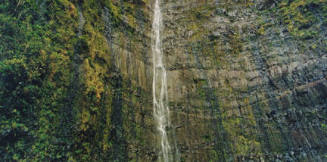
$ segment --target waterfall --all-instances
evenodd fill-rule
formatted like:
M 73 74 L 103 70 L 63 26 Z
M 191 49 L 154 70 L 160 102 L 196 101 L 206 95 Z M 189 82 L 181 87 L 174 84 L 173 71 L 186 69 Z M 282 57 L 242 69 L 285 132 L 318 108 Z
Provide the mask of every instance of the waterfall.
M 167 76 L 165 68 L 163 64 L 162 57 L 160 31 L 162 23 L 162 17 L 160 7 L 160 0 L 155 0 L 154 14 L 152 28 L 154 39 L 152 44 L 153 64 L 153 107 L 154 117 L 156 121 L 158 130 L 160 137 L 160 144 L 161 150 L 159 156 L 159 161 L 167 162 L 172 161 L 171 146 L 170 146 L 166 129 L 170 126 L 169 115 L 168 99 L 167 84 Z

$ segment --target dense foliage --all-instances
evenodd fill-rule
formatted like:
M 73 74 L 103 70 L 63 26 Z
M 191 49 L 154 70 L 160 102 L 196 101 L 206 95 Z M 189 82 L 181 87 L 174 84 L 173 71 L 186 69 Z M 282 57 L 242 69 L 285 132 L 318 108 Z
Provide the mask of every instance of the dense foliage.
M 38 159 L 60 159 L 70 153 L 68 150 L 71 142 L 66 137 L 62 137 L 62 133 L 66 131 L 68 125 L 62 126 L 63 121 L 67 118 L 67 113 L 65 113 L 66 103 L 70 78 L 71 78 L 69 60 L 72 54 L 74 41 L 74 22 L 76 22 L 76 11 L 73 11 L 71 4 L 65 1 L 50 1 L 39 3 L 35 1 L 12 1 L 7 0 L 0 4 L 1 44 L 0 80 L 1 126 L 1 146 L 0 153 L 3 160 Z M 63 25 L 71 22 L 72 26 L 64 27 Z
M 112 35 L 107 31 L 123 27 L 128 29 L 125 34 L 134 32 L 132 26 L 134 21 L 131 15 L 135 5 L 145 5 L 141 0 L 125 2 L 102 0 L 4 0 L 0 4 L 0 144 L 0 156 L 2 160 L 9 161 L 15 160 L 48 161 L 68 161 L 121 159 L 125 158 L 123 150 L 121 128 L 121 119 L 120 115 L 122 104 L 120 103 L 123 83 L 120 75 L 110 61 L 112 55 L 108 43 Z M 112 105 L 117 106 L 117 111 L 111 109 Z M 121 21 L 125 17 L 131 21 L 126 22 Z M 112 127 L 112 122 L 117 126 Z M 115 87 L 115 91 L 110 87 Z
M 88 33 L 80 38 L 76 36 L 78 21 L 78 11 L 76 7 L 73 3 L 77 4 L 77 2 L 70 2 L 66 0 L 44 1 L 22 0 L 6 0 L 0 4 L 0 26 L 1 40 L 0 48 L 1 52 L 0 59 L 0 88 L 1 118 L 0 155 L 3 160 L 19 160 L 23 159 L 38 160 L 62 160 L 73 159 L 81 154 L 81 150 L 85 144 L 78 137 L 78 133 L 87 129 L 83 124 L 79 124 L 85 122 L 90 114 L 84 115 L 86 111 L 84 109 L 82 117 L 75 112 L 80 110 L 74 102 L 80 97 L 75 96 L 77 86 L 85 86 L 85 93 L 89 93 L 87 98 L 91 99 L 90 103 L 96 103 L 98 99 L 92 99 L 93 97 L 100 98 L 100 94 L 104 90 L 99 90 L 94 85 L 98 78 L 82 78 L 87 81 L 79 84 L 80 77 L 90 77 L 88 73 L 98 66 L 91 65 L 86 58 L 83 67 L 86 76 L 79 76 L 77 73 L 79 67 L 76 66 L 77 59 L 76 52 L 81 56 L 84 52 L 85 57 L 95 57 L 95 52 L 90 49 L 94 46 L 103 44 L 103 39 L 98 41 L 91 45 L 92 38 L 97 40 L 98 35 L 95 30 L 99 30 L 100 27 L 94 25 L 94 30 L 90 24 L 86 24 Z M 97 7 L 96 1 L 88 1 L 86 5 L 93 7 Z M 97 10 L 88 10 L 96 13 Z M 81 125 L 79 129 L 75 127 Z

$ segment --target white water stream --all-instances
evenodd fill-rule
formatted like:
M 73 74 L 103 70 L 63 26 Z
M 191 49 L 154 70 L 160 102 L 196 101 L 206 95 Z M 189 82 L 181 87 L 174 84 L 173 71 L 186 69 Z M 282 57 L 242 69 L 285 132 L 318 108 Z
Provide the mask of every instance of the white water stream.
M 157 127 L 160 137 L 160 143 L 161 149 L 159 155 L 159 161 L 168 162 L 172 161 L 171 148 L 169 142 L 167 133 L 167 129 L 170 125 L 169 116 L 168 97 L 167 88 L 167 77 L 166 70 L 163 64 L 162 57 L 163 57 L 162 53 L 161 44 L 160 32 L 162 24 L 162 16 L 160 6 L 160 0 L 155 0 L 154 13 L 152 28 L 154 36 L 154 40 L 152 44 L 153 64 L 153 105 L 154 117 L 157 123 Z

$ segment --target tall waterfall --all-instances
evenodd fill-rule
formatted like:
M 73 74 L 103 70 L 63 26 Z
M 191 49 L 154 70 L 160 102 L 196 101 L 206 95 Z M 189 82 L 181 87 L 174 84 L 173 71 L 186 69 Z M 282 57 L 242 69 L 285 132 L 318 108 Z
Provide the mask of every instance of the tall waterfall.
M 153 64 L 153 105 L 154 117 L 157 123 L 157 127 L 160 137 L 160 141 L 161 151 L 159 155 L 159 161 L 167 162 L 172 161 L 171 146 L 170 146 L 166 129 L 170 126 L 169 115 L 168 98 L 167 87 L 167 77 L 166 70 L 163 64 L 162 57 L 160 31 L 162 23 L 162 17 L 160 7 L 160 0 L 155 0 L 154 15 L 152 29 L 154 36 L 154 40 L 152 44 Z

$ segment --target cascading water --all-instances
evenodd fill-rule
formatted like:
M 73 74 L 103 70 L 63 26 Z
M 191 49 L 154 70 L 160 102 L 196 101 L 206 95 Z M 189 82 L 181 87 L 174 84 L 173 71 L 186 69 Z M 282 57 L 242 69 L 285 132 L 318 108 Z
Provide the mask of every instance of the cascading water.
M 160 0 L 155 0 L 154 13 L 152 28 L 154 36 L 154 40 L 152 45 L 153 61 L 153 105 L 154 117 L 157 123 L 157 128 L 159 132 L 160 137 L 160 141 L 161 151 L 159 155 L 159 161 L 167 162 L 172 161 L 171 147 L 169 143 L 168 136 L 166 130 L 170 126 L 169 115 L 168 99 L 167 84 L 167 76 L 165 68 L 163 64 L 162 57 L 161 43 L 160 36 L 160 31 L 162 23 L 162 17 L 160 7 Z

